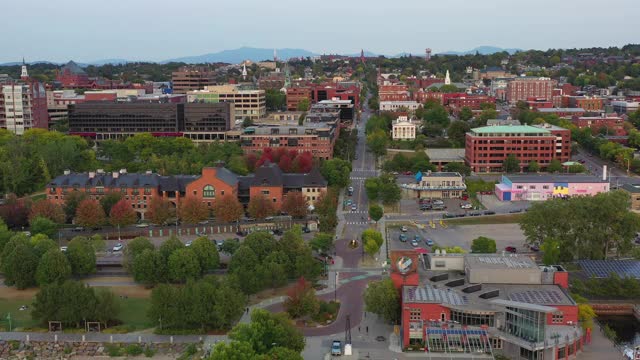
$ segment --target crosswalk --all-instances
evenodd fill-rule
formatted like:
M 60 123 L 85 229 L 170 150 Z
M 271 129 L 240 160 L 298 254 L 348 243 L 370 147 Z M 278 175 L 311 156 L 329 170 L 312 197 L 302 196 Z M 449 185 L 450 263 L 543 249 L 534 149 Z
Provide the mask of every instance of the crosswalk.
M 357 211 L 344 211 L 346 215 L 347 214 L 366 214 L 369 212 L 366 210 L 359 210 Z
M 377 175 L 378 171 L 379 170 L 374 169 L 370 169 L 361 168 L 357 169 L 352 169 L 352 173 L 355 172 L 367 174 Z
M 351 180 L 361 181 L 369 178 L 371 177 L 359 177 L 351 176 L 350 179 Z
M 346 222 L 346 225 L 368 225 L 369 223 L 365 221 L 362 221 L 358 222 Z

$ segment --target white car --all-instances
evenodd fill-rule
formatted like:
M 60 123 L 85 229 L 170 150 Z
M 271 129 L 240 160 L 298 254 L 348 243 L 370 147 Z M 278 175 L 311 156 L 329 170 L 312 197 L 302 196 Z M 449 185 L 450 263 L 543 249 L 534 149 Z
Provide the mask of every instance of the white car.
M 357 209 L 357 205 L 355 204 L 354 204 L 351 206 L 351 210 L 354 211 L 358 210 Z
M 60 249 L 61 252 L 66 252 L 68 248 L 67 246 L 61 246 Z
M 185 245 L 186 247 L 190 247 L 191 246 L 193 241 L 192 240 L 188 241 Z
M 124 246 L 122 243 L 118 243 L 113 247 L 113 251 L 116 252 L 123 250 Z
M 145 228 L 149 227 L 149 224 L 145 223 L 139 223 L 141 224 L 137 224 L 136 227 L 141 228 Z
M 468 203 L 462 203 L 460 206 L 460 208 L 465 209 L 472 209 L 472 204 Z

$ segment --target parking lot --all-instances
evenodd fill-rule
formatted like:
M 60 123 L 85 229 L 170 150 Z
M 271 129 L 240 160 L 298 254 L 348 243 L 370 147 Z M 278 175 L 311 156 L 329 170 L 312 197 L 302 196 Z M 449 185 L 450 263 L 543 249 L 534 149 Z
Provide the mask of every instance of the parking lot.
M 430 237 L 423 231 L 411 225 L 404 225 L 407 229 L 406 233 L 402 231 L 401 225 L 392 225 L 387 228 L 389 236 L 389 245 L 391 250 L 406 250 L 418 248 L 423 248 L 430 251 L 431 246 L 427 245 L 426 240 Z M 403 234 L 406 238 L 405 242 L 400 240 L 400 235 Z M 417 246 L 413 246 L 411 243 L 414 239 L 418 242 Z

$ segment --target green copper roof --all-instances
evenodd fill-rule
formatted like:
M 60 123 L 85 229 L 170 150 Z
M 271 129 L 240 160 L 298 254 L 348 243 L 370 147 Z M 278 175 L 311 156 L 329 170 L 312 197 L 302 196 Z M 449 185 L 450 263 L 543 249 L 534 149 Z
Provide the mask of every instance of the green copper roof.
M 549 130 L 537 127 L 526 125 L 511 125 L 513 126 L 506 125 L 501 126 L 488 126 L 471 129 L 472 132 L 480 134 L 495 133 L 539 133 L 550 134 Z

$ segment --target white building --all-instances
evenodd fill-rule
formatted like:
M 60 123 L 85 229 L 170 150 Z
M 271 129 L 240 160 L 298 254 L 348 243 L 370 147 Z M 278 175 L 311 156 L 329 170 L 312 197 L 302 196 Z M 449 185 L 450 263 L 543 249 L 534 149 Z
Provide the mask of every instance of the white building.
M 38 83 L 32 84 L 9 84 L 0 86 L 0 128 L 4 128 L 18 135 L 22 135 L 27 130 L 36 127 L 42 127 L 46 128 L 47 124 L 46 103 L 46 97 L 44 87 Z M 40 110 L 44 110 L 44 115 Z
M 408 116 L 402 115 L 395 120 L 392 125 L 392 140 L 414 140 L 416 137 L 416 129 L 417 127 Z
M 264 90 L 243 89 L 239 86 L 230 84 L 225 85 L 209 86 L 205 86 L 204 90 L 189 91 L 187 94 L 187 101 L 190 102 L 216 103 L 221 102 L 230 102 L 234 104 L 235 120 L 240 122 L 247 118 L 256 121 L 266 116 L 266 94 Z
M 408 111 L 413 112 L 420 107 L 420 103 L 413 101 L 381 101 L 380 104 L 380 111 Z

